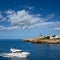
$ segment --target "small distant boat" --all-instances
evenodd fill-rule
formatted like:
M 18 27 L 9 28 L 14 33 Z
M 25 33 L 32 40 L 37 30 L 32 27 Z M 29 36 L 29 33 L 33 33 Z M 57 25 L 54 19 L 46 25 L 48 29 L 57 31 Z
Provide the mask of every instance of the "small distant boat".
M 27 57 L 31 54 L 28 52 L 24 52 L 21 50 L 13 48 L 10 49 L 11 53 L 6 53 L 0 54 L 0 56 L 5 57 L 23 57 L 21 58 L 26 57 Z

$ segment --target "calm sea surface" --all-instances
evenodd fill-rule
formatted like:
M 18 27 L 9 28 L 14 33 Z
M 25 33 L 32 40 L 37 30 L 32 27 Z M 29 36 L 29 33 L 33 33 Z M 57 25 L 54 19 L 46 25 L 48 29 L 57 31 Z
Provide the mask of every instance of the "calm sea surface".
M 24 51 L 30 52 L 32 54 L 27 58 L 23 58 L 11 57 L 13 58 L 9 57 L 11 58 L 5 57 L 0 57 L 0 60 L 60 60 L 60 44 L 35 44 L 24 42 L 21 40 L 14 40 L 10 39 L 12 40 L 0 40 L 0 55 L 2 51 L 3 52 L 10 52 L 9 49 L 11 48 L 15 48 L 22 49 Z

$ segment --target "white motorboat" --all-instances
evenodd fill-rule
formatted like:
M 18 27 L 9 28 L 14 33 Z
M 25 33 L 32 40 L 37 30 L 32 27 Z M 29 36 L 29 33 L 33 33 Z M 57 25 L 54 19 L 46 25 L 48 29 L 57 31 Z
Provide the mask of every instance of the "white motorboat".
M 11 53 L 6 53 L 0 54 L 0 56 L 7 57 L 23 57 L 21 58 L 26 57 L 27 57 L 31 54 L 28 52 L 24 52 L 21 50 L 12 48 L 10 49 Z

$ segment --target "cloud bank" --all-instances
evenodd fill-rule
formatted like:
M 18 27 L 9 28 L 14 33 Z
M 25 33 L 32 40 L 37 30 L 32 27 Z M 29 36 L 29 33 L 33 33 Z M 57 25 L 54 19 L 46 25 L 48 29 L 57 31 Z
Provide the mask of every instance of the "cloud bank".
M 49 20 L 54 17 L 55 14 L 54 13 L 50 14 L 49 14 L 43 18 L 41 16 L 43 15 L 39 14 L 35 14 L 35 15 L 30 13 L 29 11 L 22 10 L 18 11 L 12 10 L 8 10 L 6 11 L 5 12 L 6 16 L 4 17 L 0 12 L 0 22 L 3 21 L 2 24 L 5 20 L 6 21 L 10 22 L 10 26 L 8 26 L 8 27 L 4 25 L 2 26 L 1 24 L 0 29 L 1 30 L 12 30 L 25 29 L 29 29 L 38 27 L 43 26 L 41 27 L 46 26 L 56 25 L 54 24 L 58 25 L 58 21 L 57 23 L 53 22 L 46 22 Z

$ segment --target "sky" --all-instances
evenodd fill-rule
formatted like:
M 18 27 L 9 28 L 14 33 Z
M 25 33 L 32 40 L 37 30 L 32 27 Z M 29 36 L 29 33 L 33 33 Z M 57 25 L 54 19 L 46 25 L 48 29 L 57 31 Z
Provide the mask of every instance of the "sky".
M 0 39 L 17 39 L 30 38 L 34 38 L 40 36 L 42 33 L 43 36 L 52 35 L 60 35 L 60 0 L 0 0 Z

